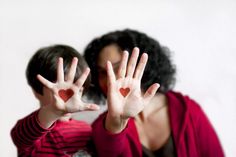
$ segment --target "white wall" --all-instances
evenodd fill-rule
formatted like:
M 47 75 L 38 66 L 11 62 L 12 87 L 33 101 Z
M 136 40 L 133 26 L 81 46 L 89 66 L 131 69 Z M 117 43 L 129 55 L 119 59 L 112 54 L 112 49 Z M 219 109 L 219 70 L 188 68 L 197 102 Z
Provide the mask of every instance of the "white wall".
M 28 61 L 31 56 L 39 47 L 57 43 L 69 44 L 82 52 L 89 41 L 95 37 L 109 31 L 128 27 L 142 31 L 157 39 L 163 44 L 169 47 L 174 53 L 173 57 L 178 69 L 178 81 L 175 89 L 189 95 L 199 102 L 209 117 L 216 130 L 223 145 L 226 155 L 230 157 L 236 156 L 236 122 L 236 48 L 236 1 L 232 0 L 185 0 L 181 1 L 171 0 L 135 1 L 127 0 L 111 1 L 113 0 L 86 1 L 72 0 L 68 1 L 64 0 L 38 1 L 25 0 L 17 1 L 6 1 L 0 0 L 0 93 L 0 103 L 1 107 L 0 114 L 0 156 L 16 156 L 16 149 L 12 142 L 9 134 L 11 129 L 18 119 L 28 114 L 38 107 L 38 103 L 34 98 L 26 82 L 25 75 L 25 69 Z

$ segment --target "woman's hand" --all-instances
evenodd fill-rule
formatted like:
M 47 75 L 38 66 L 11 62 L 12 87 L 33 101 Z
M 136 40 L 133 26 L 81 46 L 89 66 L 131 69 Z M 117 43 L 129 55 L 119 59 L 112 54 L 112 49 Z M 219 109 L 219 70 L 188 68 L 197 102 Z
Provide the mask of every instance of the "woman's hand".
M 108 103 L 108 113 L 106 119 L 105 128 L 114 133 L 117 133 L 123 130 L 125 127 L 129 118 L 137 116 L 144 108 L 149 102 L 155 94 L 160 85 L 156 83 L 150 86 L 144 94 L 141 91 L 141 79 L 149 56 L 145 53 L 143 53 L 137 66 L 136 65 L 138 59 L 139 53 L 139 48 L 134 48 L 128 64 L 127 66 L 128 58 L 128 52 L 124 51 L 120 65 L 116 77 L 111 64 L 108 60 L 107 64 L 108 86 L 108 91 L 107 95 Z

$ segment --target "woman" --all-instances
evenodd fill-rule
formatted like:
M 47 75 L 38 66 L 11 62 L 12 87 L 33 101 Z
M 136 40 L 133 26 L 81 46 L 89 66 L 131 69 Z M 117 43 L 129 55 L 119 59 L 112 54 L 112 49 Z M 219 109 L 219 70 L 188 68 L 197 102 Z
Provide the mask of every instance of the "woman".
M 136 157 L 140 156 L 183 157 L 187 156 L 196 157 L 220 157 L 224 156 L 223 151 L 217 136 L 212 126 L 204 113 L 198 104 L 187 96 L 185 96 L 180 93 L 172 91 L 175 81 L 175 67 L 171 62 L 169 49 L 160 45 L 156 40 L 143 33 L 133 30 L 126 29 L 126 30 L 111 32 L 93 40 L 86 48 L 84 56 L 91 69 L 92 77 L 92 82 L 94 86 L 96 95 L 101 98 L 104 96 L 107 97 L 108 111 L 100 116 L 93 124 L 93 136 L 97 151 L 99 156 L 112 156 Z M 128 62 L 128 54 L 132 51 L 131 57 Z M 139 57 L 139 49 L 143 53 Z

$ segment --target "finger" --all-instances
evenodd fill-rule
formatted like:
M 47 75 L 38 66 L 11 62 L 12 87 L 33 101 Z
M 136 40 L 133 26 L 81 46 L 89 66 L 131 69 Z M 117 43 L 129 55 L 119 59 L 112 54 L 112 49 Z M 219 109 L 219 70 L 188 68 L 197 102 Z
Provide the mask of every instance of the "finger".
M 78 92 L 79 97 L 82 97 L 84 89 L 84 87 L 81 87 Z
M 73 83 L 76 71 L 78 60 L 78 58 L 76 57 L 74 57 L 71 64 L 69 72 L 67 76 L 67 81 Z
M 153 97 L 156 93 L 156 92 L 160 86 L 158 83 L 154 83 L 156 84 L 151 85 L 147 90 L 144 95 L 144 100 L 145 104 L 149 104 L 148 103 Z
M 110 61 L 107 61 L 107 71 L 108 83 L 107 81 L 108 85 L 108 89 L 109 87 L 113 87 L 112 86 L 116 80 L 116 77 L 114 73 L 112 65 Z
M 139 54 L 139 49 L 136 47 L 135 47 L 132 52 L 132 54 L 129 61 L 127 71 L 126 77 L 127 76 L 133 77 L 134 72 L 136 65 Z
M 45 87 L 46 87 L 50 89 L 54 88 L 53 87 L 53 83 L 49 81 L 39 74 L 38 73 L 37 78 Z
M 98 105 L 94 104 L 85 104 L 80 107 L 80 111 L 95 111 L 100 109 L 100 107 Z
M 63 58 L 61 57 L 60 56 L 58 60 L 57 71 L 57 82 L 64 82 L 64 75 L 63 62 Z
M 76 82 L 75 84 L 79 87 L 77 88 L 81 88 L 86 80 L 90 72 L 90 69 L 88 68 L 87 67 L 80 77 Z
M 139 79 L 137 80 L 141 80 L 141 79 L 143 75 L 146 64 L 148 59 L 148 55 L 145 53 L 143 53 L 138 64 L 137 69 L 136 67 L 134 78 Z
M 127 64 L 128 58 L 129 53 L 126 51 L 123 52 L 123 53 L 121 62 L 118 70 L 117 77 L 118 78 L 124 78 L 125 77 Z

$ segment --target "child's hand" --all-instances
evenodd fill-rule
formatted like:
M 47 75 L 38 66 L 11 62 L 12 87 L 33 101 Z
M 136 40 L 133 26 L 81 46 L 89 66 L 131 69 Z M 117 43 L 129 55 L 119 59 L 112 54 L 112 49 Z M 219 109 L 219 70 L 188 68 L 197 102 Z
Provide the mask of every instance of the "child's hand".
M 134 117 L 140 113 L 149 102 L 155 94 L 158 88 L 159 88 L 159 84 L 156 83 L 150 86 L 147 90 L 143 96 L 140 87 L 141 83 L 141 79 L 146 65 L 148 57 L 146 53 L 143 53 L 136 68 L 136 65 L 139 54 L 139 48 L 134 48 L 130 59 L 127 67 L 128 56 L 128 52 L 125 50 L 118 70 L 117 77 L 115 75 L 111 64 L 108 60 L 107 66 L 108 84 L 108 112 L 105 125 L 108 130 L 116 133 L 122 131 L 126 125 L 128 118 Z
M 83 85 L 86 80 L 88 75 L 90 71 L 89 67 L 84 71 L 78 80 L 74 83 L 73 83 L 76 71 L 77 64 L 78 60 L 77 58 L 73 58 L 73 60 L 67 76 L 65 77 L 64 78 L 63 62 L 63 58 L 59 58 L 58 62 L 57 73 L 57 81 L 54 83 L 49 81 L 42 76 L 41 75 L 37 75 L 38 80 L 50 91 L 52 96 L 51 104 L 47 104 L 42 107 L 49 109 L 52 112 L 60 117 L 68 113 L 72 113 L 80 111 L 89 110 L 98 110 L 99 108 L 100 107 L 94 104 L 88 104 L 82 101 L 81 98 L 83 89 Z M 50 99 L 50 96 L 47 97 Z

